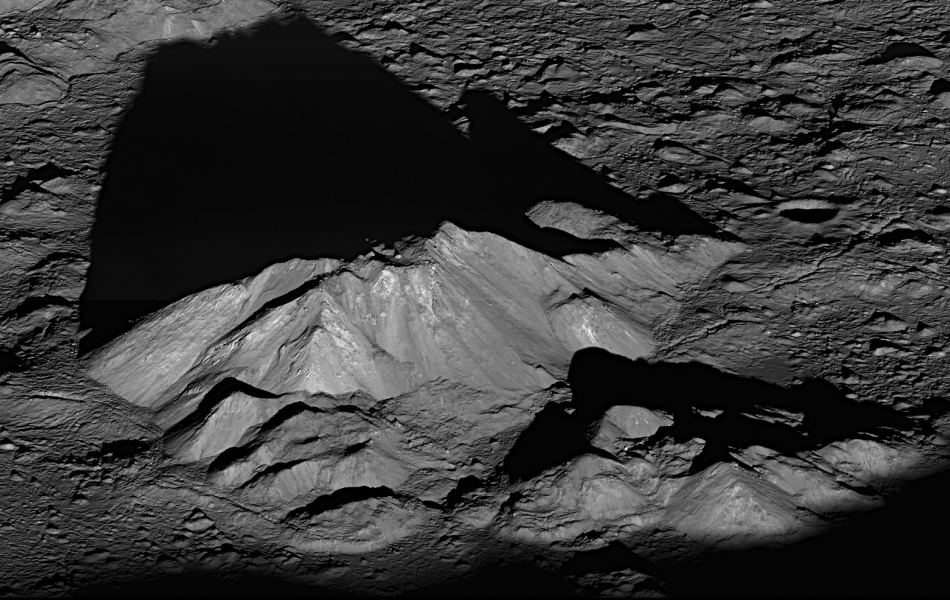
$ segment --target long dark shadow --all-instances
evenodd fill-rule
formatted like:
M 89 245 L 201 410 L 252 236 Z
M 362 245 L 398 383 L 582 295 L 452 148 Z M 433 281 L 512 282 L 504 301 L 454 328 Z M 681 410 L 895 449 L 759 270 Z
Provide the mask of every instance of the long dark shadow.
M 471 120 L 472 141 L 461 135 L 444 115 L 369 58 L 341 47 L 311 22 L 299 20 L 272 22 L 246 33 L 223 38 L 214 48 L 179 42 L 161 48 L 148 63 L 142 91 L 127 114 L 114 141 L 94 226 L 91 268 L 81 304 L 81 328 L 93 330 L 80 343 L 83 354 L 129 328 L 132 321 L 191 293 L 257 273 L 268 265 L 294 257 L 350 259 L 371 249 L 370 240 L 391 243 L 408 235 L 426 235 L 447 219 L 469 229 L 491 231 L 553 256 L 607 250 L 613 242 L 577 239 L 563 232 L 538 228 L 523 215 L 526 207 L 544 198 L 563 198 L 619 210 L 636 202 L 520 124 L 499 102 L 486 93 L 472 92 L 463 100 Z M 624 216 L 641 217 L 652 229 L 664 224 L 673 232 L 681 230 L 682 211 L 649 223 L 651 212 L 628 210 Z
M 137 580 L 114 584 L 104 583 L 89 586 L 76 593 L 76 597 L 111 598 L 115 597 L 128 598 L 183 598 L 232 598 L 291 597 L 326 598 L 355 597 L 339 590 L 330 590 L 286 581 L 278 578 L 255 574 L 237 574 L 230 577 L 191 573 L 179 576 L 144 576 Z
M 910 426 L 910 420 L 895 410 L 871 403 L 849 400 L 833 386 L 824 381 L 812 380 L 787 388 L 722 372 L 702 363 L 651 363 L 644 360 L 634 361 L 601 349 L 591 348 L 576 352 L 567 377 L 572 390 L 572 415 L 559 406 L 547 406 L 523 433 L 504 461 L 504 469 L 512 479 L 526 479 L 586 452 L 600 452 L 589 444 L 590 427 L 613 405 L 634 405 L 674 414 L 674 425 L 660 430 L 656 436 L 671 435 L 676 442 L 698 437 L 705 441 L 704 450 L 692 461 L 691 472 L 697 472 L 721 461 L 733 461 L 730 451 L 758 444 L 788 453 L 821 447 L 833 441 L 889 432 Z M 797 426 L 769 421 L 769 409 L 778 409 L 802 418 Z M 704 417 L 693 409 L 724 411 L 715 421 Z
M 650 193 L 645 199 L 632 197 L 614 186 L 566 153 L 551 145 L 550 130 L 544 135 L 536 134 L 524 126 L 517 117 L 488 91 L 472 90 L 463 94 L 460 103 L 470 120 L 470 141 L 496 175 L 487 182 L 493 187 L 492 197 L 514 215 L 523 215 L 529 207 L 541 198 L 578 201 L 587 206 L 612 214 L 645 230 L 656 231 L 671 235 L 694 234 L 729 236 L 674 198 L 657 192 Z

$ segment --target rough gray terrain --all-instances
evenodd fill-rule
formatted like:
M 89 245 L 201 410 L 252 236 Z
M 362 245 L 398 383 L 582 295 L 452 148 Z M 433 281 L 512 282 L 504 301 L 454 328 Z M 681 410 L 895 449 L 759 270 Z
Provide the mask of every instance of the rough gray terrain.
M 930 561 L 917 545 L 947 529 L 932 500 L 949 465 L 950 405 L 947 400 L 950 209 L 950 16 L 940 2 L 550 2 L 482 3 L 219 0 L 132 1 L 0 0 L 0 532 L 0 595 L 188 593 L 479 594 L 650 596 L 708 593 L 928 593 Z M 573 190 L 525 200 L 525 224 L 582 249 L 557 255 L 513 236 L 446 220 L 425 231 L 354 255 L 292 258 L 191 291 L 81 353 L 81 300 L 91 268 L 98 200 L 108 184 L 107 160 L 156 54 L 182 41 L 209 53 L 219 43 L 283 27 L 315 27 L 343 51 L 370 59 L 450 124 L 460 146 L 482 144 L 521 168 L 483 124 L 508 119 L 583 175 L 604 183 L 639 213 L 625 213 Z M 199 127 L 181 146 L 209 144 Z M 254 246 L 237 235 L 225 253 Z

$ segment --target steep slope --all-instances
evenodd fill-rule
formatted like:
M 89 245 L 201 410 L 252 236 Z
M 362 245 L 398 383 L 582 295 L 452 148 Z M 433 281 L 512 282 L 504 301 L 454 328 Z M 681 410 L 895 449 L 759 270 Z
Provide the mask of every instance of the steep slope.
M 424 383 L 445 379 L 480 389 L 519 395 L 543 389 L 563 377 L 573 352 L 584 347 L 600 347 L 629 358 L 649 356 L 653 347 L 652 326 L 676 309 L 681 291 L 742 249 L 741 244 L 697 237 L 681 241 L 682 250 L 668 249 L 657 239 L 596 255 L 575 255 L 559 260 L 531 251 L 494 234 L 469 232 L 447 223 L 431 238 L 401 245 L 396 256 L 368 255 L 347 265 L 336 261 L 293 261 L 272 266 L 256 277 L 206 290 L 163 309 L 86 359 L 89 374 L 132 402 L 163 411 L 163 424 L 175 423 L 214 385 L 227 376 L 274 394 L 296 392 L 340 394 L 362 391 L 379 400 L 415 390 Z
M 431 238 L 409 240 L 348 263 L 327 260 L 282 262 L 236 284 L 215 287 L 182 300 L 154 314 L 86 359 L 88 374 L 126 399 L 156 412 L 156 422 L 165 429 L 165 451 L 178 465 L 197 464 L 206 469 L 206 484 L 225 490 L 287 524 L 288 543 L 304 549 L 362 553 L 406 536 L 427 519 L 418 515 L 451 505 L 450 496 L 463 479 L 490 480 L 517 439 L 544 405 L 570 399 L 563 385 L 572 356 L 582 348 L 597 347 L 631 360 L 651 356 L 654 326 L 676 312 L 682 292 L 743 248 L 742 244 L 697 236 L 666 239 L 629 230 L 621 247 L 594 255 L 572 255 L 560 260 L 532 251 L 495 234 L 466 231 L 446 222 Z M 462 519 L 486 526 L 498 510 L 495 506 Z M 574 203 L 559 208 L 577 213 L 573 223 L 582 223 L 589 211 Z M 373 523 L 373 531 L 347 529 L 359 522 Z M 503 487 L 488 503 L 496 506 L 504 497 Z

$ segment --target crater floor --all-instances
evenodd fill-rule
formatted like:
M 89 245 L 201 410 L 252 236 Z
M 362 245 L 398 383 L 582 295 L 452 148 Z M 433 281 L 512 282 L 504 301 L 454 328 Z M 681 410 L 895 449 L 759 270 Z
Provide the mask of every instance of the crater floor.
M 947 400 L 950 59 L 950 17 L 941 3 L 779 2 L 361 2 L 257 0 L 105 2 L 14 0 L 0 8 L 0 520 L 4 540 L 0 595 L 634 595 L 934 595 L 944 590 L 932 541 L 950 533 L 940 500 L 947 493 L 950 404 Z

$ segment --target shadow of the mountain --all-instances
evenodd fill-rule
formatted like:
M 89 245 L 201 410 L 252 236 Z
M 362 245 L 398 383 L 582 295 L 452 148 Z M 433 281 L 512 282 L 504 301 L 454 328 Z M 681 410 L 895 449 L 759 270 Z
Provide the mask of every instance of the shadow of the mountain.
M 671 196 L 652 191 L 643 198 L 634 198 L 608 183 L 588 168 L 549 143 L 551 130 L 544 135 L 538 135 L 529 130 L 490 93 L 476 90 L 466 92 L 459 103 L 470 120 L 470 142 L 495 175 L 487 183 L 503 187 L 491 189 L 494 196 L 510 196 L 504 203 L 521 215 L 539 199 L 571 200 L 616 216 L 645 230 L 656 231 L 671 235 L 696 234 L 729 236 Z
M 504 461 L 504 470 L 514 479 L 528 479 L 551 467 L 587 452 L 600 452 L 588 443 L 589 428 L 613 405 L 632 405 L 664 411 L 673 414 L 674 425 L 660 430 L 656 435 L 672 435 L 677 442 L 699 437 L 705 440 L 704 450 L 692 460 L 691 471 L 695 473 L 721 461 L 733 461 L 729 451 L 757 444 L 788 453 L 818 448 L 834 441 L 848 439 L 888 429 L 907 428 L 911 422 L 897 411 L 877 404 L 849 400 L 833 386 L 824 381 L 812 380 L 787 388 L 722 372 L 702 363 L 650 363 L 644 360 L 635 361 L 594 347 L 575 352 L 568 377 L 572 392 L 573 414 L 568 414 L 561 406 L 550 405 L 540 412 L 530 427 L 525 430 Z M 763 411 L 772 408 L 804 416 L 799 426 L 769 422 Z M 724 412 L 713 421 L 695 413 L 694 409 L 720 409 Z
M 606 250 L 614 242 L 578 239 L 560 231 L 538 228 L 523 215 L 527 207 L 544 198 L 566 198 L 642 219 L 648 228 L 683 230 L 666 202 L 661 209 L 632 209 L 639 201 L 606 184 L 600 177 L 526 128 L 487 92 L 468 92 L 461 102 L 471 121 L 471 142 L 457 131 L 446 117 L 369 58 L 341 47 L 308 20 L 270 21 L 250 32 L 221 39 L 214 48 L 179 42 L 160 48 L 148 63 L 143 88 L 121 125 L 108 160 L 93 233 L 92 261 L 81 305 L 81 328 L 93 330 L 81 342 L 80 353 L 93 349 L 129 327 L 131 321 L 194 292 L 257 273 L 270 264 L 296 257 L 350 259 L 371 249 L 370 240 L 391 243 L 408 235 L 426 235 L 447 219 L 467 229 L 491 231 L 552 256 Z

